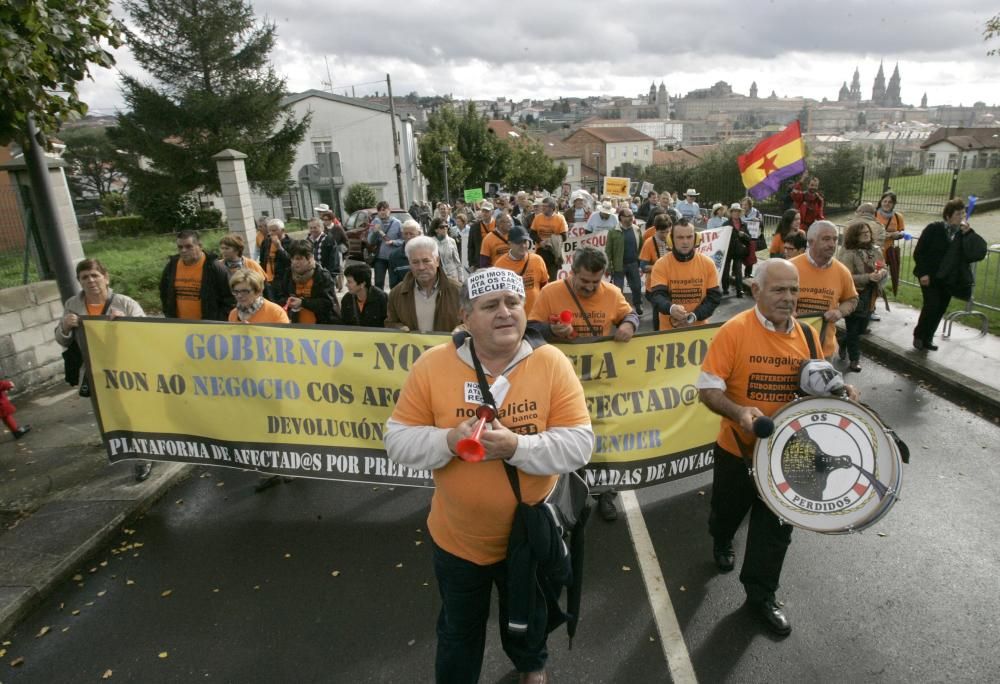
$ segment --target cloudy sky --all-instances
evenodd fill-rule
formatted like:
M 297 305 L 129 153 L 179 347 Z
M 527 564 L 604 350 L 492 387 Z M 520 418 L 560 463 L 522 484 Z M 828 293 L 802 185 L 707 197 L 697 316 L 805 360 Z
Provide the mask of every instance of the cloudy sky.
M 924 0 L 782 0 L 665 2 L 583 3 L 566 0 L 450 3 L 425 0 L 366 2 L 304 2 L 300 0 L 255 0 L 256 15 L 276 22 L 279 42 L 271 58 L 292 92 L 326 87 L 327 65 L 335 92 L 361 95 L 385 88 L 373 82 L 391 73 L 394 93 L 452 94 L 457 98 L 534 98 L 645 93 L 651 81 L 664 82 L 671 97 L 724 80 L 744 94 L 755 79 L 762 97 L 770 94 L 836 99 L 839 88 L 859 67 L 863 98 L 868 99 L 880 60 L 885 60 L 887 78 L 898 61 L 904 103 L 917 105 L 924 91 L 930 104 L 1000 104 L 1000 56 L 989 57 L 983 37 L 984 23 L 1000 9 L 993 0 L 963 0 L 953 3 Z M 122 104 L 115 70 L 99 70 L 80 87 L 94 114 L 109 114 Z M 119 70 L 132 74 L 142 72 L 125 47 L 117 52 Z

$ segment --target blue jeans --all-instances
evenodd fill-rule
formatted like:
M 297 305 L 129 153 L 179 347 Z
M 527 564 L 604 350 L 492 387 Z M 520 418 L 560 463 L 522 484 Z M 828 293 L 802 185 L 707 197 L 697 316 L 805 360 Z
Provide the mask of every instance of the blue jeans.
M 625 279 L 627 278 L 630 289 L 633 306 L 638 314 L 642 309 L 643 286 L 638 262 L 632 262 L 623 264 L 624 271 L 612 273 L 612 283 L 623 291 Z
M 503 649 L 519 672 L 531 672 L 543 669 L 547 658 L 546 639 L 542 636 L 541 643 L 529 644 L 521 637 L 513 637 L 507 633 L 507 594 L 505 561 L 485 566 L 481 566 L 448 553 L 434 544 L 434 567 L 442 603 L 437 626 L 438 639 L 435 668 L 437 684 L 475 684 L 479 679 L 484 654 L 487 622 L 489 617 L 492 587 L 496 586 L 498 591 L 500 632 Z

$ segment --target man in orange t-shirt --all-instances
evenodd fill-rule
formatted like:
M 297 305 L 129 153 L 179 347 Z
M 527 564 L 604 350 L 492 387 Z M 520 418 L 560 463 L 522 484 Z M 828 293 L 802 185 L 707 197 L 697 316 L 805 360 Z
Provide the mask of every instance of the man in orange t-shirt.
M 176 239 L 178 254 L 170 258 L 161 276 L 159 290 L 164 317 L 191 320 L 226 320 L 234 304 L 228 283 L 229 274 L 216 255 L 204 253 L 197 231 L 185 230 L 178 233 Z
M 613 330 L 615 341 L 628 342 L 639 328 L 639 317 L 618 288 L 603 280 L 608 264 L 606 254 L 600 249 L 590 246 L 584 246 L 577 249 L 574 256 L 571 276 L 564 280 L 550 283 L 543 288 L 529 315 L 530 320 L 548 337 L 558 341 L 581 337 L 601 337 L 611 335 Z M 562 322 L 561 317 L 566 310 L 571 315 L 571 322 Z
M 479 267 L 483 268 L 496 265 L 498 259 L 509 252 L 510 246 L 508 235 L 513 225 L 513 221 L 509 214 L 501 213 L 495 220 L 495 229 L 484 237 L 480 251 Z
M 760 263 L 751 290 L 757 306 L 730 319 L 718 330 L 711 343 L 696 384 L 702 403 L 722 418 L 714 453 L 713 488 L 709 521 L 715 562 L 720 571 L 727 572 L 734 568 L 733 536 L 749 510 L 750 520 L 741 578 L 751 610 L 776 634 L 783 636 L 791 632 L 790 623 L 775 595 L 785 554 L 790 543 L 792 527 L 781 522 L 759 497 L 745 458 L 750 458 L 755 438 L 752 423 L 761 416 L 771 416 L 797 396 L 801 363 L 811 357 L 806 335 L 818 337 L 809 326 L 797 325 L 793 317 L 799 293 L 799 273 L 787 260 L 771 259 Z M 856 401 L 857 390 L 847 385 L 848 395 Z
M 549 278 L 545 263 L 540 256 L 530 251 L 531 242 L 526 230 L 519 226 L 514 226 L 510 231 L 508 238 L 510 245 L 510 251 L 497 259 L 495 266 L 513 271 L 521 276 L 525 290 L 525 311 L 530 313 L 540 291 L 548 282 Z
M 706 256 L 695 251 L 695 228 L 683 217 L 671 230 L 671 252 L 657 260 L 652 269 L 649 282 L 650 299 L 659 318 L 659 329 L 669 329 L 705 324 L 721 301 L 718 272 L 714 262 Z
M 546 658 L 545 600 L 539 597 L 534 612 L 521 616 L 527 629 L 516 636 L 512 632 L 516 623 L 507 589 L 532 596 L 538 581 L 532 576 L 523 588 L 506 560 L 517 503 L 503 463 L 516 468 L 523 502 L 532 506 L 552 491 L 559 474 L 573 472 L 590 462 L 594 437 L 581 383 L 566 355 L 526 330 L 523 283 L 516 273 L 491 267 L 470 274 L 461 291 L 461 310 L 466 332 L 423 353 L 410 370 L 386 429 L 385 446 L 390 459 L 413 470 L 431 470 L 436 483 L 427 524 L 433 541 L 434 566 L 441 598 L 435 669 L 438 682 L 475 682 L 479 680 L 493 585 L 497 585 L 500 613 L 510 620 L 500 624 L 503 647 L 524 681 L 544 682 Z M 477 422 L 474 414 L 483 401 L 472 354 L 478 358 L 499 411 L 479 439 L 486 455 L 479 461 L 460 459 L 457 444 L 471 435 Z
M 850 270 L 834 258 L 837 247 L 837 227 L 832 222 L 822 220 L 812 223 L 807 232 L 807 252 L 790 260 L 799 273 L 799 293 L 796 314 L 822 313 L 826 321 L 823 339 L 823 354 L 829 361 L 837 351 L 836 322 L 851 314 L 857 306 L 858 296 Z

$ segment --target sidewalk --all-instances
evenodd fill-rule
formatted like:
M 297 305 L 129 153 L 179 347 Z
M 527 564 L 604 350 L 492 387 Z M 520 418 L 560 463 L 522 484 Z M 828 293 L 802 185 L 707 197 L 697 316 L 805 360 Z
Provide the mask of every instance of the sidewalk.
M 190 466 L 159 463 L 146 483 L 134 483 L 131 462 L 108 465 L 89 400 L 79 398 L 75 390 L 59 385 L 15 400 L 19 422 L 32 425 L 32 432 L 16 443 L 8 432 L 0 433 L 0 637 L 6 633 L 60 582 L 80 571 L 81 563 L 118 536 L 123 525 L 143 512 L 190 472 Z M 972 403 L 994 421 L 1000 418 L 1000 339 L 994 336 L 980 337 L 977 330 L 955 324 L 950 340 L 938 338 L 939 352 L 919 352 L 911 348 L 912 330 L 918 311 L 895 303 L 891 312 L 878 311 L 883 320 L 872 324 L 871 333 L 863 337 L 863 355 L 877 358 L 892 368 L 931 382 Z M 750 296 L 740 299 L 725 297 L 715 319 L 723 320 L 752 305 Z M 642 328 L 649 331 L 650 312 L 647 304 Z

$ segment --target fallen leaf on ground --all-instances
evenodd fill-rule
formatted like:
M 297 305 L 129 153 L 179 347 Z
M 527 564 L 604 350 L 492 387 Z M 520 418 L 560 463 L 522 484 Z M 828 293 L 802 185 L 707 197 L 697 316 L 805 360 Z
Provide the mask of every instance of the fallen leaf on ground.
M 99 563 L 100 567 L 106 567 L 108 564 L 108 560 L 107 562 L 106 560 Z
M 335 570 L 331 572 L 332 577 L 336 577 L 340 575 L 340 571 L 339 570 Z
M 681 585 L 679 589 L 680 589 L 680 591 L 684 592 L 686 591 L 686 587 L 683 585 Z
M 623 565 L 622 568 L 623 571 L 627 572 L 631 571 L 631 568 L 628 566 Z
M 73 610 L 71 613 L 71 615 L 75 616 L 79 615 L 81 611 L 78 608 L 77 610 Z
M 134 580 L 128 579 L 126 581 L 126 585 L 133 585 L 135 584 Z
M 287 559 L 291 558 L 291 554 L 289 553 L 285 553 L 284 556 L 285 559 Z
M 398 568 L 402 568 L 403 567 L 403 563 L 399 563 L 394 567 Z
M 415 640 L 412 640 L 412 639 L 408 642 L 408 646 L 412 646 L 415 644 Z
M 225 483 L 222 481 L 221 481 L 216 484 L 217 487 L 220 487 L 224 486 Z
M 220 591 L 220 589 L 218 588 L 213 588 L 212 591 L 214 593 L 219 593 Z
M 18 657 L 11 661 L 10 666 L 13 667 L 18 667 L 24 664 L 24 657 Z
M 165 659 L 169 656 L 167 651 L 163 651 L 158 654 L 159 659 Z
M 103 673 L 101 678 L 106 680 L 111 678 L 113 674 L 112 670 L 108 669 Z
M 51 627 L 49 626 L 43 626 L 36 635 L 35 639 L 36 638 L 39 638 L 46 635 L 47 634 L 51 631 Z
M 107 594 L 106 590 L 103 590 L 97 593 L 98 598 L 99 597 L 102 597 Z
M 80 582 L 84 577 L 80 574 L 77 574 L 72 577 L 73 582 L 74 581 Z
M 416 540 L 415 543 L 416 546 L 422 545 L 423 542 L 419 540 Z
M 175 501 L 175 504 L 179 505 L 183 504 L 183 499 L 179 499 Z
M 163 598 L 169 597 L 172 593 L 172 589 L 167 589 L 169 590 L 166 590 L 161 593 L 161 597 L 165 597 Z

